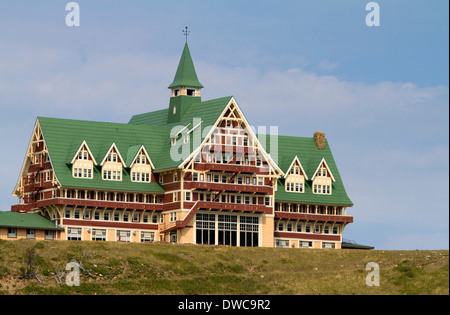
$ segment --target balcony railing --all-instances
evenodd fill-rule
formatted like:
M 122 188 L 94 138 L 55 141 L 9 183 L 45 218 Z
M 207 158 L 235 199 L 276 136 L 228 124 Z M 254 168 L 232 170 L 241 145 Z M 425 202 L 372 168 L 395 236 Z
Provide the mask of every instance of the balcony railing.
M 216 171 L 237 172 L 246 173 L 269 174 L 269 168 L 267 167 L 252 165 L 229 164 L 223 163 L 196 163 L 194 169 L 200 171 L 209 171 L 207 170 Z
M 273 191 L 273 187 L 269 186 L 255 185 L 249 185 L 239 184 L 225 183 L 205 182 L 194 181 L 190 182 L 184 182 L 184 189 L 202 189 L 218 191 L 228 191 L 243 192 L 260 193 L 271 194 Z
M 322 214 L 300 213 L 275 211 L 275 218 L 291 219 L 298 220 L 318 221 L 327 222 L 331 222 L 352 223 L 353 221 L 353 216 L 334 215 Z
M 59 205 L 82 206 L 90 207 L 107 208 L 129 209 L 146 210 L 154 210 L 161 211 L 165 209 L 163 204 L 136 203 L 129 202 L 109 201 L 105 201 L 85 199 L 58 198 L 57 198 L 38 201 L 37 203 L 37 207 L 42 207 L 52 205 Z

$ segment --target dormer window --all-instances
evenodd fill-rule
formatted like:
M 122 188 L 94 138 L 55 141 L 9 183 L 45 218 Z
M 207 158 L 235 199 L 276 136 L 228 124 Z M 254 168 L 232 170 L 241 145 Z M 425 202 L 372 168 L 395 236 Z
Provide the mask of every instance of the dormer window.
M 141 146 L 138 153 L 135 158 L 131 165 L 131 171 L 130 169 L 131 177 L 131 182 L 151 182 L 151 174 L 153 165 L 144 147 L 145 146 Z
M 296 155 L 286 173 L 285 180 L 285 191 L 300 193 L 304 193 L 305 181 L 308 179 L 300 162 L 300 161 Z
M 323 158 L 318 167 L 315 173 L 312 178 L 312 189 L 314 194 L 325 194 L 329 195 L 332 194 L 332 184 L 335 180 L 333 175 L 328 166 L 324 158 Z
M 91 153 L 86 141 L 83 141 L 77 152 L 71 161 L 72 165 L 72 176 L 75 178 L 86 178 L 90 179 L 93 178 L 93 167 L 97 164 Z
M 115 144 L 113 143 L 107 153 L 101 164 L 102 168 L 102 179 L 105 180 L 122 181 L 122 171 L 125 164 Z

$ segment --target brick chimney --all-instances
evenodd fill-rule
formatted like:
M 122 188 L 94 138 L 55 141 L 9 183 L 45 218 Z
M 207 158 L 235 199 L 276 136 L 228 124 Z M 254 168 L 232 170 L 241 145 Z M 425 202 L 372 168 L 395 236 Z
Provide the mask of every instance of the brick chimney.
M 316 131 L 314 134 L 314 140 L 318 149 L 325 149 L 325 133 L 321 131 Z

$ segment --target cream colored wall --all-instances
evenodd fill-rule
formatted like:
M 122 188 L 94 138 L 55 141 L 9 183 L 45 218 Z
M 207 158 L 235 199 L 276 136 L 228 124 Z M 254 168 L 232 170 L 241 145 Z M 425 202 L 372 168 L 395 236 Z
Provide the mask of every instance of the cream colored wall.
M 175 88 L 171 90 L 171 97 L 174 97 L 175 95 L 175 90 L 179 90 L 178 96 L 183 95 L 187 95 L 187 89 L 194 89 L 194 88 L 186 87 L 181 87 L 179 88 Z M 200 94 L 200 90 L 199 88 L 195 88 L 195 96 L 201 96 Z
M 8 237 L 8 228 L 4 227 L 0 227 L 0 239 L 9 240 L 25 239 L 27 238 L 26 229 L 22 228 L 16 228 L 16 237 L 14 238 Z M 35 235 L 34 239 L 37 240 L 45 240 L 45 231 L 43 230 L 35 230 Z M 57 232 L 55 230 L 54 235 L 54 240 Z M 60 236 L 58 236 L 58 239 L 60 239 Z
M 262 230 L 261 245 L 263 247 L 273 247 L 274 241 L 274 217 L 264 216 L 262 218 L 262 222 L 261 226 Z
M 82 168 L 89 169 L 87 168 L 93 169 L 93 161 L 90 160 L 76 159 L 73 165 L 73 169 L 76 168 Z

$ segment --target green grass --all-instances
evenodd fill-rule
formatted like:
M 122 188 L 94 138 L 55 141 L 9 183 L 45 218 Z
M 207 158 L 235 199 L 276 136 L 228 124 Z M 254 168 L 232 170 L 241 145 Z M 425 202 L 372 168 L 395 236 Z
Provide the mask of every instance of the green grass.
M 292 295 L 302 294 L 379 295 L 398 294 L 417 295 L 449 295 L 449 250 L 405 251 L 327 250 L 267 248 L 235 248 L 231 247 L 164 244 L 145 244 L 102 242 L 48 241 L 21 240 L 13 241 L 0 241 L 0 294 L 150 294 L 154 295 L 191 294 L 204 295 L 208 294 L 231 295 L 250 294 L 267 295 L 271 294 Z M 80 262 L 83 268 L 80 275 L 80 286 L 66 286 L 64 277 L 59 285 L 55 276 L 57 272 L 67 272 L 64 266 L 73 260 Z M 368 262 L 376 262 L 380 268 L 380 286 L 366 286 L 365 279 L 369 272 L 365 268 Z M 26 277 L 24 272 L 29 248 L 34 250 L 33 270 L 42 282 L 33 277 Z

